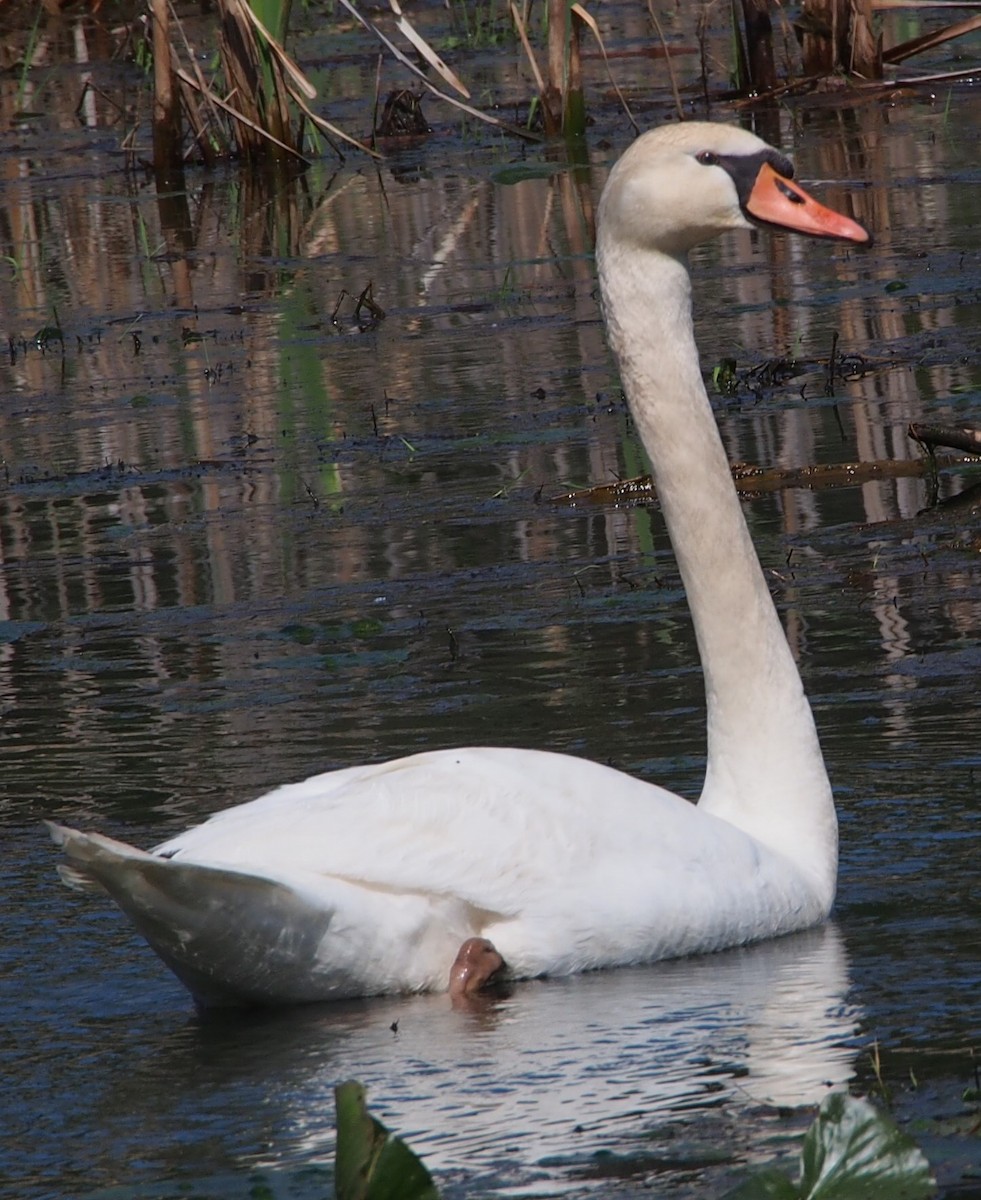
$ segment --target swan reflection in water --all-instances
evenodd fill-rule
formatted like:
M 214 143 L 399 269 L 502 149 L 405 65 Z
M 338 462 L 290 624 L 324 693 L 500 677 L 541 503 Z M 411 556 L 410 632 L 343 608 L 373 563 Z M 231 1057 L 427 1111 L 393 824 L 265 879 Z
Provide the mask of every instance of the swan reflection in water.
M 197 1073 L 203 1060 L 226 1084 L 247 1074 L 265 1095 L 265 1114 L 277 1152 L 264 1164 L 272 1167 L 331 1158 L 334 1139 L 333 1087 L 342 1079 L 357 1078 L 367 1086 L 370 1111 L 407 1140 L 433 1171 L 464 1171 L 470 1183 L 502 1174 L 526 1178 L 544 1158 L 615 1148 L 617 1142 L 681 1116 L 691 1123 L 719 1108 L 738 1119 L 762 1106 L 815 1106 L 830 1089 L 843 1089 L 852 1077 L 859 1012 L 850 1002 L 845 950 L 834 924 L 820 928 L 734 951 L 632 969 L 521 983 L 508 997 L 488 998 L 469 1009 L 454 1009 L 445 994 L 336 1003 L 263 1015 L 214 1014 L 197 1024 L 188 1071 Z M 739 1133 L 739 1151 L 752 1141 Z

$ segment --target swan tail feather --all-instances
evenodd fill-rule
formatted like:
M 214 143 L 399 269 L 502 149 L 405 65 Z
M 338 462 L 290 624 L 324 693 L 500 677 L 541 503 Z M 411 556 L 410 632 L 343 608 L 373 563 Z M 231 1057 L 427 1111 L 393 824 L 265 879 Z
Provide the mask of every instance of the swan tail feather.
M 68 857 L 68 862 L 58 864 L 57 871 L 63 882 L 73 890 L 91 893 L 110 892 L 109 888 L 100 877 L 109 866 L 122 858 L 151 857 L 142 851 L 123 843 L 96 833 L 83 833 L 46 819 L 45 824 L 55 845 L 63 849 Z
M 333 915 L 329 909 L 280 882 L 228 868 L 164 859 L 98 834 L 84 833 L 47 821 L 54 842 L 64 850 L 68 860 L 57 868 L 67 885 L 81 891 L 106 891 L 162 960 L 190 990 L 199 1004 L 210 1007 L 323 1000 L 348 993 L 343 978 L 318 970 L 319 952 Z

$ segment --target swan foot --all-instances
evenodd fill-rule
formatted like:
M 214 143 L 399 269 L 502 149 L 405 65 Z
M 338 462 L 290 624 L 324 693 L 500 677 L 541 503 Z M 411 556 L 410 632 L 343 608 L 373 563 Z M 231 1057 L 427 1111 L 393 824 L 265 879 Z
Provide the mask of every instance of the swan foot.
M 449 992 L 452 1000 L 466 999 L 475 995 L 482 989 L 493 982 L 506 965 L 503 959 L 489 939 L 473 937 L 463 942 L 450 971 Z

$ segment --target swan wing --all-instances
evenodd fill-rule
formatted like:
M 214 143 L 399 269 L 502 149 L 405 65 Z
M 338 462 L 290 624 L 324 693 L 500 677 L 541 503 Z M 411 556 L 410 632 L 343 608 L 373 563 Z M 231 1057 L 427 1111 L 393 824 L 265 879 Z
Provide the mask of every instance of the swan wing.
M 803 927 L 826 916 L 826 907 L 792 862 L 733 825 L 656 786 L 596 762 L 546 752 L 493 748 L 434 751 L 380 764 L 321 775 L 224 812 L 157 849 L 157 853 L 262 871 L 285 882 L 300 874 L 350 885 L 375 899 L 388 896 L 399 919 L 416 904 L 429 904 L 428 915 L 455 940 L 478 934 L 492 940 L 516 974 L 560 973 L 712 950 Z
M 487 747 L 424 753 L 384 763 L 331 772 L 279 788 L 254 801 L 227 810 L 156 848 L 153 853 L 176 860 L 219 864 L 287 879 L 296 873 L 312 873 L 399 893 L 425 893 L 460 898 L 472 907 L 502 917 L 514 916 L 573 880 L 584 881 L 596 861 L 611 855 L 624 866 L 643 861 L 645 874 L 668 870 L 682 848 L 690 855 L 696 826 L 706 819 L 682 798 L 611 768 L 571 756 Z

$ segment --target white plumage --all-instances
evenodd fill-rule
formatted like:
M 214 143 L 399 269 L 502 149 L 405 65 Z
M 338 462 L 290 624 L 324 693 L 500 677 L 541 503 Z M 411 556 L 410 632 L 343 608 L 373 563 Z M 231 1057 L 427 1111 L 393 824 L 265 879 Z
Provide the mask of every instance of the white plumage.
M 515 977 L 568 973 L 708 951 L 808 927 L 827 916 L 835 890 L 837 835 L 833 803 L 809 707 L 746 529 L 701 378 L 693 339 L 685 251 L 697 241 L 756 219 L 861 242 L 869 239 L 860 226 L 821 207 L 782 177 L 774 195 L 762 190 L 768 162 L 786 176 L 789 165 L 755 136 L 733 127 L 692 123 L 647 133 L 631 147 L 612 171 L 599 208 L 597 260 L 611 342 L 648 456 L 691 606 L 706 679 L 709 730 L 706 781 L 699 806 L 611 768 L 557 753 L 494 748 L 442 750 L 321 775 L 218 814 L 148 854 L 104 837 L 51 826 L 69 861 L 61 870 L 68 883 L 105 889 L 202 1004 L 294 1002 L 401 991 L 446 989 L 455 955 L 467 938 L 489 938 Z

